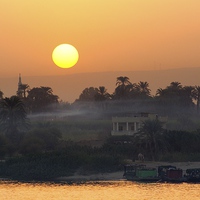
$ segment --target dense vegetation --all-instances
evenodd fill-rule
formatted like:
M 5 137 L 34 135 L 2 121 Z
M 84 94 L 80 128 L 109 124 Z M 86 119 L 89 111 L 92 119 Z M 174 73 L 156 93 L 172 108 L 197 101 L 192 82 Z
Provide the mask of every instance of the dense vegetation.
M 113 94 L 108 94 L 106 89 L 103 85 L 98 88 L 91 87 L 84 89 L 77 100 L 71 104 L 58 101 L 59 97 L 53 94 L 52 88 L 44 87 L 30 89 L 27 84 L 22 84 L 16 96 L 3 98 L 3 92 L 0 92 L 0 159 L 0 176 L 26 180 L 42 180 L 53 179 L 60 176 L 67 176 L 77 171 L 82 174 L 89 173 L 112 171 L 120 169 L 127 159 L 135 160 L 140 152 L 144 154 L 146 160 L 175 161 L 200 161 L 200 141 L 199 110 L 200 86 L 183 86 L 178 82 L 173 82 L 164 89 L 158 89 L 155 96 L 151 96 L 148 82 L 131 83 L 128 77 L 118 77 L 116 83 L 116 87 Z M 111 137 L 110 132 L 112 128 L 111 116 L 129 116 L 139 112 L 152 112 L 169 117 L 167 124 L 167 129 L 163 129 L 162 123 L 157 120 L 149 120 L 145 121 L 139 133 L 132 136 Z

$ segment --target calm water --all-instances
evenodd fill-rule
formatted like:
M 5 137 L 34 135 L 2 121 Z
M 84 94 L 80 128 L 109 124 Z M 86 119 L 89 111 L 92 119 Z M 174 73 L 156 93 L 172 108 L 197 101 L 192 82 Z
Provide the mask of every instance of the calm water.
M 200 200 L 200 184 L 189 184 L 185 183 L 179 184 L 148 183 L 148 184 L 137 183 L 125 181 L 115 181 L 113 182 L 89 182 L 82 184 L 64 184 L 42 183 L 22 183 L 0 182 L 0 200 L 66 200 L 70 199 L 75 200 L 112 200 L 158 200 L 156 199 L 163 200 Z

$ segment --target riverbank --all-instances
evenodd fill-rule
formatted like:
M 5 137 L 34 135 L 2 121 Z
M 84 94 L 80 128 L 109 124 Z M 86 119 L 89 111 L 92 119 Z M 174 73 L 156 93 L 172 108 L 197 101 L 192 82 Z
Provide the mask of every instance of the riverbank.
M 81 175 L 79 171 L 75 172 L 74 175 L 65 177 L 60 177 L 56 179 L 59 181 L 75 182 L 88 181 L 114 181 L 125 180 L 123 177 L 123 170 L 120 171 L 108 173 L 101 173 L 93 174 Z M 165 165 L 170 165 L 175 166 L 183 170 L 183 173 L 185 173 L 186 169 L 191 168 L 200 168 L 200 162 L 133 162 L 129 164 L 143 164 L 149 167 L 152 167 L 157 168 L 158 166 Z

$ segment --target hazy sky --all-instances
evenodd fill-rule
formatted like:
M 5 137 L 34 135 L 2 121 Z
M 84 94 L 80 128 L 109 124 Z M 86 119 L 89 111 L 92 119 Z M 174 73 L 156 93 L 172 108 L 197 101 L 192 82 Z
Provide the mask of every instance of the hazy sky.
M 145 70 L 165 69 L 185 67 L 200 67 L 200 0 L 0 0 L 0 61 L 1 77 L 16 76 L 20 73 L 24 76 L 31 76 L 69 74 L 87 72 L 110 71 Z M 80 58 L 77 64 L 71 69 L 63 69 L 59 68 L 52 62 L 51 55 L 54 48 L 61 43 L 68 43 L 74 45 L 79 52 Z

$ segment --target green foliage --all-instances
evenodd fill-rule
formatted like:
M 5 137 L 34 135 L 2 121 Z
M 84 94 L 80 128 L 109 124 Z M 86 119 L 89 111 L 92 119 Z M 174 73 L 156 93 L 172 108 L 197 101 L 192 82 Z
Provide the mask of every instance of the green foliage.
M 35 154 L 24 157 L 21 157 L 13 159 L 8 160 L 5 164 L 5 167 L 3 172 L 4 176 L 20 180 L 51 180 L 56 177 L 70 175 L 75 170 L 77 165 L 78 165 L 77 160 L 72 160 L 68 158 L 72 158 L 61 154 L 49 153 L 45 153 L 47 154 Z
M 149 151 L 153 160 L 155 160 L 157 155 L 158 155 L 158 151 L 162 151 L 165 146 L 162 135 L 163 133 L 163 126 L 162 122 L 157 119 L 152 119 L 154 120 L 145 120 L 139 132 L 135 134 L 135 141 L 140 144 L 146 144 L 147 150 L 148 151 Z
M 169 153 L 165 154 L 160 157 L 160 161 L 173 162 L 199 162 L 200 160 L 200 153 L 188 153 L 190 152 L 185 153 L 177 152 L 172 152 L 174 153 Z
M 40 128 L 34 129 L 26 133 L 21 143 L 20 150 L 21 153 L 24 154 L 37 153 L 45 151 L 50 151 L 55 150 L 58 144 L 59 144 L 59 140 L 62 138 L 62 134 L 61 133 L 58 129 L 51 127 L 49 128 Z
M 24 148 L 23 156 L 10 158 L 5 163 L 1 163 L 0 168 L 0 176 L 4 177 L 8 177 L 19 180 L 53 180 L 60 176 L 67 176 L 72 175 L 75 171 L 79 171 L 80 174 L 84 174 L 100 172 L 108 172 L 120 169 L 120 165 L 123 164 L 125 159 L 137 159 L 137 155 L 141 150 L 134 138 L 125 136 L 121 137 L 110 137 L 105 144 L 101 147 L 81 146 L 71 141 L 66 141 L 61 145 L 60 133 L 55 130 L 51 132 L 45 128 L 38 128 L 31 131 L 25 135 L 24 140 L 27 145 L 25 146 L 20 146 Z M 164 152 L 160 151 L 157 152 L 156 158 L 162 161 L 174 162 L 181 161 L 200 161 L 200 150 L 199 146 L 200 138 L 200 131 L 198 130 L 193 132 L 173 131 L 166 131 L 161 135 L 163 140 L 167 143 L 168 151 Z M 49 151 L 48 146 L 52 141 L 52 136 L 57 138 L 57 143 L 60 148 L 56 148 Z M 144 148 L 142 153 L 145 155 L 145 160 L 151 159 L 148 148 Z M 48 141 L 48 133 L 50 136 L 50 141 Z
M 78 146 L 74 144 L 71 144 L 64 149 L 65 150 L 45 153 L 31 154 L 27 156 L 18 157 L 10 159 L 0 166 L 0 176 L 8 177 L 19 180 L 52 180 L 60 176 L 69 176 L 78 169 L 79 169 L 81 166 L 84 174 L 86 171 L 101 172 L 112 171 L 116 170 L 116 168 L 120 163 L 119 157 L 113 156 L 114 155 L 105 154 L 99 149 L 88 147 L 84 147 Z
M 194 153 L 200 153 L 200 145 L 199 147 L 200 139 L 200 135 L 198 131 L 193 132 L 181 131 L 166 131 L 164 134 L 164 138 L 169 147 L 169 152 L 176 152 L 189 153 L 187 152 Z
M 6 156 L 7 148 L 7 142 L 6 137 L 2 134 L 0 134 L 0 161 L 3 157 L 4 159 L 5 154 Z
M 57 128 L 58 129 L 62 132 L 62 136 L 64 140 L 68 140 L 70 139 L 74 141 L 76 141 L 91 140 L 89 141 L 107 138 L 110 134 L 110 131 L 112 127 L 110 120 L 106 120 L 86 119 L 79 118 L 81 119 L 75 118 L 77 119 L 68 119 L 61 121 L 55 121 L 51 122 L 52 126 Z

